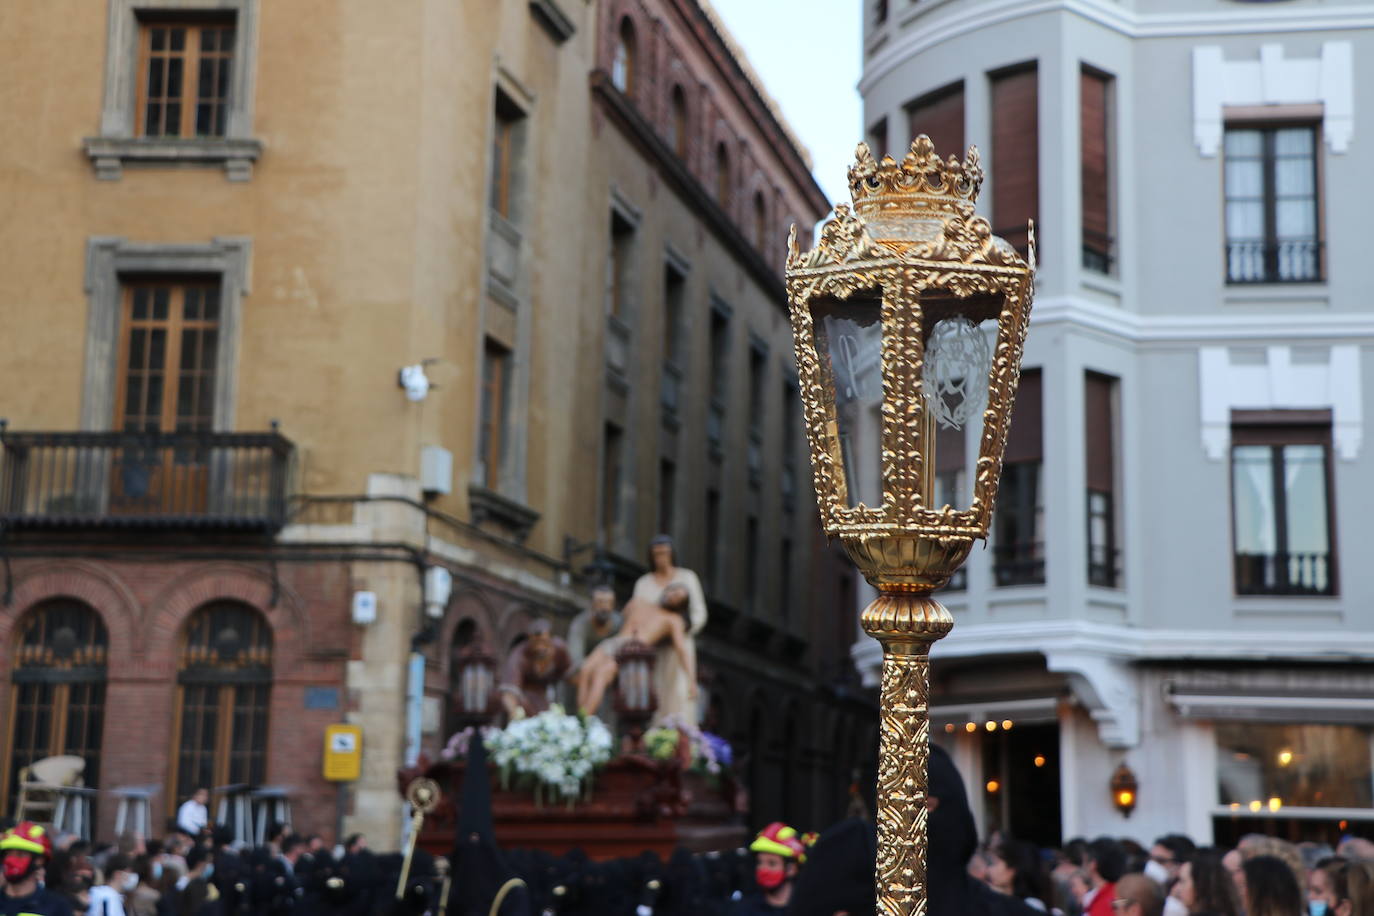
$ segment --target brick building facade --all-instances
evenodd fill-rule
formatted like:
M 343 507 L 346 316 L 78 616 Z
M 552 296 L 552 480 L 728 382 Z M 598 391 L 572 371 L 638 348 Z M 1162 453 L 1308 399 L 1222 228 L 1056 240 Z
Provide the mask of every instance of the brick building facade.
M 416 751 L 436 755 L 453 729 L 453 652 L 477 637 L 502 654 L 536 616 L 564 629 L 597 577 L 632 582 L 649 536 L 666 529 L 706 586 L 712 617 L 699 641 L 708 721 L 736 742 L 760 821 L 782 816 L 819 824 L 842 813 L 852 770 L 872 765 L 872 704 L 849 688 L 846 633 L 853 630 L 853 575 L 817 535 L 780 274 L 788 225 L 811 226 L 827 207 L 799 148 L 709 8 L 691 0 L 377 4 L 269 4 L 256 0 L 61 0 L 20 6 L 0 41 L 0 73 L 18 100 L 0 115 L 0 189 L 13 218 L 1 223 L 0 319 L 10 343 L 0 360 L 0 416 L 8 419 L 0 462 L 0 701 L 10 768 L 0 811 L 11 811 L 18 766 L 47 753 L 81 753 L 98 796 L 98 833 L 113 831 L 114 788 L 152 785 L 155 831 L 197 783 L 283 786 L 298 830 L 365 830 L 379 847 L 395 843 L 402 820 L 394 773 Z M 322 778 L 323 728 L 342 721 L 363 728 L 362 777 L 342 790 Z M 415 401 L 396 383 L 403 366 L 421 366 L 433 386 Z M 425 572 L 440 566 L 452 575 L 452 597 L 437 605 Z M 415 654 L 424 658 L 423 696 L 406 703 L 407 670 Z M 200 82 L 158 82 L 177 66 Z

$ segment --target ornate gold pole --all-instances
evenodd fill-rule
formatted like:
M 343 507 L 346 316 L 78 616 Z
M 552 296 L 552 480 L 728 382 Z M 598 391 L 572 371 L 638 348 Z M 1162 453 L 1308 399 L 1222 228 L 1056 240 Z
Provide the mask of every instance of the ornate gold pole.
M 922 916 L 926 912 L 927 890 L 926 874 L 929 660 L 930 644 L 948 633 L 954 623 L 947 610 L 922 587 L 907 589 L 888 587 L 862 612 L 861 623 L 865 631 L 883 645 L 881 696 L 880 749 L 877 791 L 877 850 L 876 873 L 879 913 L 883 916 Z
M 396 900 L 403 900 L 417 841 L 426 815 L 436 807 L 441 794 L 438 784 L 433 780 L 426 777 L 419 777 L 411 782 L 407 788 L 407 797 L 413 809 L 410 829 L 395 895 Z

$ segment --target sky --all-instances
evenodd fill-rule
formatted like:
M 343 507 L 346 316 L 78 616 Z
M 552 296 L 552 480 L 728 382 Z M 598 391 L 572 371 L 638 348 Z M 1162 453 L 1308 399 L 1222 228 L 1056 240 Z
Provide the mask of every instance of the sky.
M 833 203 L 847 201 L 846 169 L 852 160 L 855 145 L 863 139 L 861 103 L 856 87 L 861 71 L 861 0 L 710 0 L 776 102 L 793 131 L 811 153 L 815 178 Z

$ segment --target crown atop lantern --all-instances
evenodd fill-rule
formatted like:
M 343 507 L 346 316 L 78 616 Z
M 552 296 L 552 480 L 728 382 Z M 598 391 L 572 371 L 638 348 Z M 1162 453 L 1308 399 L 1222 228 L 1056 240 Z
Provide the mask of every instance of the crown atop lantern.
M 855 163 L 847 170 L 855 214 L 866 222 L 903 216 L 922 217 L 954 211 L 966 219 L 971 215 L 983 178 L 978 151 L 972 145 L 962 163 L 952 154 L 946 162 L 941 160 L 928 136 L 921 134 L 912 143 L 910 149 L 899 163 L 889 156 L 876 161 L 865 142 L 857 145 Z

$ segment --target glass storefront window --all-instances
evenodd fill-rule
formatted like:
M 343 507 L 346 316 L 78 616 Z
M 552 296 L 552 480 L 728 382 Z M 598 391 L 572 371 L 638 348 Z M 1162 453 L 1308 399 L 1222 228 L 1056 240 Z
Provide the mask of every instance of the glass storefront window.
M 1337 725 L 1218 723 L 1215 730 L 1218 750 L 1217 773 L 1219 802 L 1224 805 L 1238 805 L 1248 810 L 1276 811 L 1285 806 L 1363 808 L 1374 806 L 1371 789 L 1374 781 L 1371 765 L 1371 728 Z

